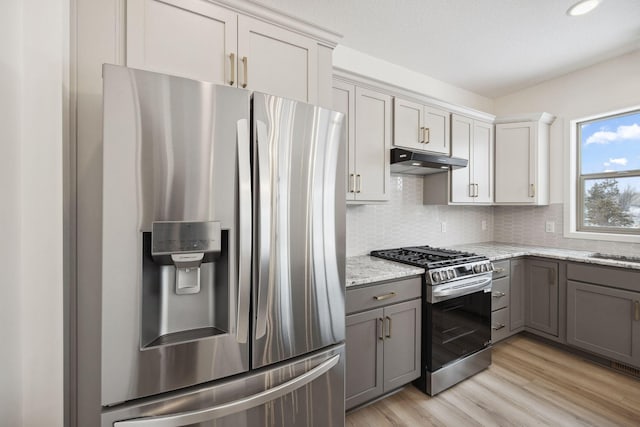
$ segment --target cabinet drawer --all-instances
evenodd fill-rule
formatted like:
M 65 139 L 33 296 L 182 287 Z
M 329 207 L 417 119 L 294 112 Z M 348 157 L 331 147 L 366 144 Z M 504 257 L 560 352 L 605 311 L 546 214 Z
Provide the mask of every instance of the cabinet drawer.
M 421 297 L 422 277 L 415 277 L 409 279 L 399 280 L 353 289 L 347 289 L 346 294 L 346 313 L 348 314 L 379 307 Z
M 509 313 L 508 308 L 502 308 L 502 309 L 492 312 L 491 331 L 491 338 L 493 343 L 501 340 L 507 337 L 510 333 L 510 329 L 508 324 L 509 318 Z
M 509 260 L 494 262 L 493 265 L 494 265 L 494 269 L 492 277 L 494 280 L 500 278 L 504 277 L 508 277 L 510 272 L 510 263 L 511 262 Z
M 602 266 L 580 263 L 569 263 L 567 266 L 567 278 L 571 280 L 602 285 L 606 286 L 619 288 L 634 291 L 638 290 L 637 284 L 640 283 L 640 271 L 634 270 L 628 270 L 621 268 Z
M 492 283 L 492 311 L 504 308 L 508 306 L 510 296 L 509 293 L 510 283 L 508 277 L 502 277 L 504 278 L 494 279 Z

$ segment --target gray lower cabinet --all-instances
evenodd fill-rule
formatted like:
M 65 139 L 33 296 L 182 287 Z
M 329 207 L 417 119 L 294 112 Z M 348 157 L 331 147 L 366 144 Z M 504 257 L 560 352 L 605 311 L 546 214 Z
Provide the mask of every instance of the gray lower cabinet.
M 640 287 L 640 271 L 613 267 L 607 267 L 590 264 L 570 263 L 567 267 L 567 343 L 605 358 L 636 367 L 640 367 Z
M 346 409 L 350 409 L 384 394 L 412 381 L 420 376 L 421 350 L 421 278 L 408 279 L 352 289 L 347 289 L 346 344 Z
M 526 294 L 525 298 L 526 302 L 526 325 L 529 329 L 557 337 L 559 329 L 558 327 L 559 287 L 558 263 L 555 262 L 530 259 L 526 261 Z
M 521 331 L 525 325 L 525 288 L 526 278 L 525 269 L 526 263 L 523 258 L 511 260 L 510 269 L 510 281 L 509 320 L 510 332 L 515 333 Z
M 510 288 L 510 260 L 500 261 L 494 263 L 494 268 L 492 286 L 492 293 L 491 336 L 492 343 L 495 343 L 509 336 L 510 335 L 509 314 Z
M 567 288 L 567 343 L 580 348 L 617 361 L 635 366 L 640 366 L 640 293 L 578 282 L 569 280 Z

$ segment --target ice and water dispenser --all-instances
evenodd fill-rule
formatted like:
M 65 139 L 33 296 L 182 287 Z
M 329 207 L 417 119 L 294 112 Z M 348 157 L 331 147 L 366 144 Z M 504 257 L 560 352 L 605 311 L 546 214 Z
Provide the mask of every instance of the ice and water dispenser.
M 142 330 L 141 343 L 143 348 L 206 337 L 222 333 L 228 331 L 228 315 L 227 310 L 229 274 L 228 267 L 228 238 L 226 230 L 221 230 L 221 223 L 216 221 L 196 222 L 165 221 L 152 223 L 152 233 L 143 233 L 143 265 Z

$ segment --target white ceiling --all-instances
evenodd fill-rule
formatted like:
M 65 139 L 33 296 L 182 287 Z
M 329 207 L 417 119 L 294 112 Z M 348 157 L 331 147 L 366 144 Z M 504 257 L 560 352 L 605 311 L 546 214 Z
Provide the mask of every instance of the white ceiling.
M 495 98 L 622 54 L 640 48 L 640 0 L 604 0 L 595 11 L 583 17 L 569 17 L 564 12 L 577 0 L 252 0 L 257 3 L 343 34 L 341 44 L 490 98 Z

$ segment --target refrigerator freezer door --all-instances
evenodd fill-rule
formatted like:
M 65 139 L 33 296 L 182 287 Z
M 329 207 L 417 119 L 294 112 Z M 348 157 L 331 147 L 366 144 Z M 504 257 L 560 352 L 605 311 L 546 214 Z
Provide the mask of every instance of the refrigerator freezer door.
M 252 223 L 251 215 L 250 112 L 250 94 L 245 90 L 106 64 L 103 69 L 104 83 L 104 133 L 102 263 L 102 386 L 101 403 L 106 406 L 199 384 L 249 371 L 250 280 Z M 184 257 L 199 254 L 196 261 L 187 264 Z
M 176 393 L 135 405 L 131 405 L 105 410 L 102 415 L 101 427 L 168 427 L 189 426 L 212 427 L 267 427 L 276 426 L 299 427 L 342 427 L 344 423 L 344 344 L 280 367 L 245 376 L 239 379 L 219 382 L 212 386 L 202 386 L 188 392 Z
M 256 238 L 254 246 L 254 304 L 255 308 L 252 367 L 256 368 L 297 356 L 343 341 L 345 334 L 344 292 L 345 208 L 343 157 L 345 138 L 342 114 L 310 105 L 264 94 L 253 93 L 254 131 L 254 183 Z

